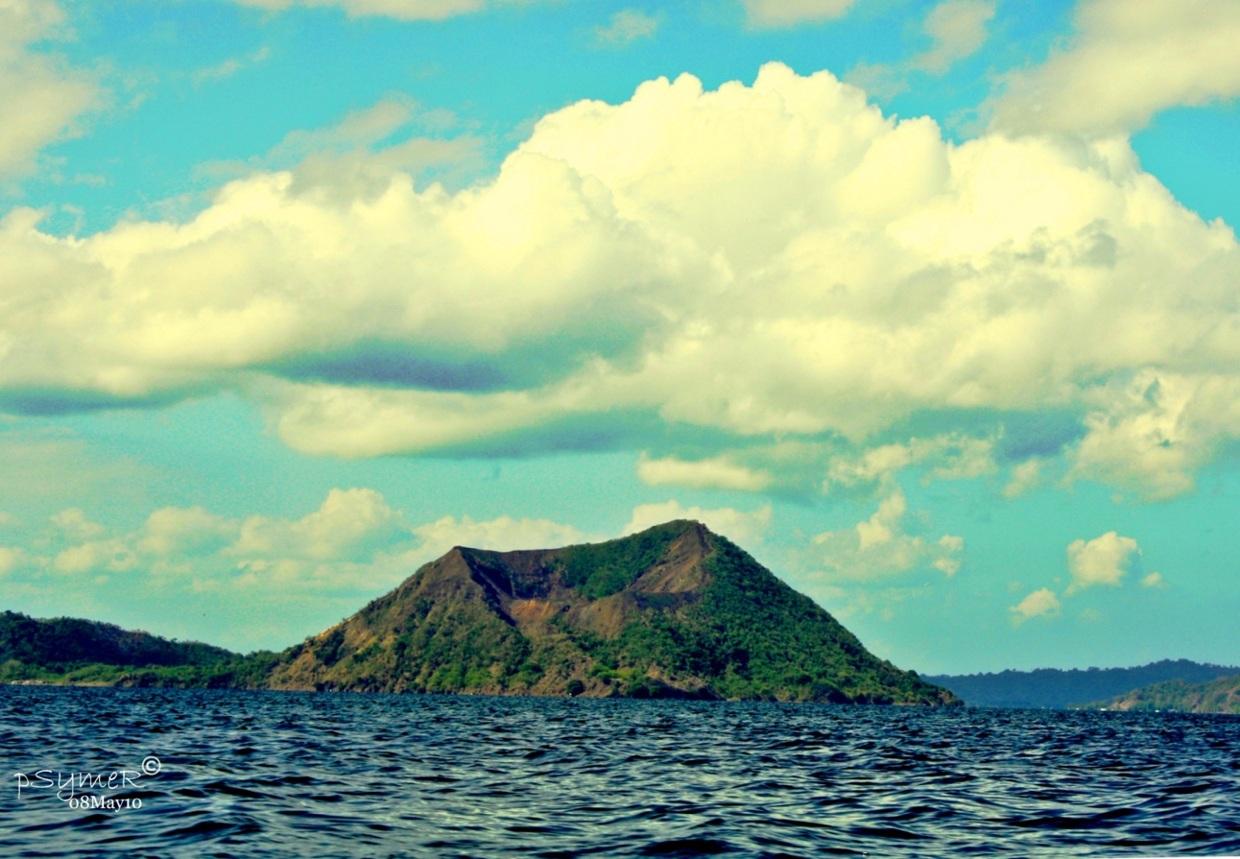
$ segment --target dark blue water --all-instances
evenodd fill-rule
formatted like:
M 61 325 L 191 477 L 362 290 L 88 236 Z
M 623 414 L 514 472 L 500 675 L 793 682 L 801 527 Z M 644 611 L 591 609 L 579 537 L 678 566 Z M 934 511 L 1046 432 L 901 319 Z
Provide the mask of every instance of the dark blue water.
M 1227 717 L 989 710 L 934 711 L 795 705 L 0 687 L 0 754 L 7 782 L 0 824 L 0 856 L 122 852 L 131 855 L 697 855 L 729 852 L 744 855 L 1144 855 L 1240 853 L 1240 719 Z M 39 770 L 51 781 L 84 772 L 117 782 L 61 790 L 41 784 Z

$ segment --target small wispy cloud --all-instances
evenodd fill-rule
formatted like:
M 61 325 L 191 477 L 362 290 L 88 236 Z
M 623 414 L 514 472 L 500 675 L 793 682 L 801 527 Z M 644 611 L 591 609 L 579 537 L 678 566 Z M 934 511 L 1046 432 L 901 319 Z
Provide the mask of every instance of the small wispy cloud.
M 1160 589 L 1166 587 L 1166 583 L 1164 578 L 1159 572 L 1155 571 L 1148 574 L 1142 578 L 1140 583 L 1142 587 L 1149 589 Z
M 453 170 L 466 171 L 480 159 L 481 140 L 471 135 L 440 136 L 462 124 L 451 111 L 437 108 L 424 108 L 408 96 L 392 94 L 367 107 L 351 111 L 335 123 L 323 127 L 292 130 L 265 154 L 242 161 L 205 162 L 197 167 L 197 174 L 208 179 L 231 179 L 252 174 L 255 170 L 296 169 L 300 180 L 311 183 L 330 177 L 337 182 L 343 177 L 364 175 L 386 177 L 395 172 L 419 173 L 424 170 L 435 169 L 454 175 Z
M 653 15 L 638 9 L 630 8 L 621 10 L 612 15 L 607 23 L 594 27 L 593 34 L 596 44 L 608 47 L 624 47 L 638 40 L 652 38 L 658 30 L 662 21 L 661 16 Z
M 852 69 L 848 76 L 849 81 L 863 88 L 872 95 L 883 97 L 893 96 L 907 89 L 909 75 L 915 72 L 941 76 L 957 63 L 975 54 L 984 44 L 988 35 L 988 26 L 995 13 L 995 0 L 945 0 L 933 8 L 924 19 L 922 29 L 931 41 L 930 47 L 902 62 L 891 64 L 860 63 Z
M 680 459 L 675 457 L 651 458 L 643 454 L 638 463 L 637 472 L 639 479 L 648 485 L 671 485 L 695 488 L 712 488 L 742 491 L 762 491 L 772 484 L 773 478 L 770 473 L 733 462 L 725 456 L 693 461 Z
M 923 26 L 925 31 L 932 39 L 932 47 L 913 58 L 909 63 L 913 68 L 935 74 L 942 74 L 957 62 L 971 56 L 979 50 L 986 41 L 988 25 L 995 13 L 995 3 L 991 0 L 947 0 L 938 5 L 928 14 Z
M 786 28 L 809 23 L 817 23 L 843 17 L 854 5 L 854 0 L 743 0 L 747 23 L 750 27 L 762 29 Z
M 435 21 L 483 11 L 496 4 L 481 0 L 236 0 L 239 4 L 259 8 L 271 12 L 278 12 L 298 7 L 315 7 L 334 6 L 339 8 L 350 17 L 383 17 L 406 21 Z
M 241 56 L 230 57 L 217 64 L 199 69 L 192 74 L 192 80 L 195 86 L 199 86 L 230 78 L 246 68 L 263 63 L 272 55 L 269 47 L 264 46 L 248 54 Z

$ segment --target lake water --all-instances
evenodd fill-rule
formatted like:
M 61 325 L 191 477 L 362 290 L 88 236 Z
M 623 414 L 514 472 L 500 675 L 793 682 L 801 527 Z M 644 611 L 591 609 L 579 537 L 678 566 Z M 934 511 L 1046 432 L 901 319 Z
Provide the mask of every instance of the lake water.
M 0 856 L 124 852 L 133 855 L 470 855 L 807 855 L 1143 855 L 1240 853 L 1240 718 L 1179 715 L 781 705 L 335 694 L 0 687 L 0 752 L 5 774 Z

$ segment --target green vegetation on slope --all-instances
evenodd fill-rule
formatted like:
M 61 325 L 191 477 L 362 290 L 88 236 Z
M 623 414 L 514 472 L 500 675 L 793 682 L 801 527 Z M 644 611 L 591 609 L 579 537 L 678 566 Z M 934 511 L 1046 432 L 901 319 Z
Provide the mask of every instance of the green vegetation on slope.
M 229 660 L 208 665 L 148 666 L 114 665 L 93 662 L 48 666 L 39 666 L 12 660 L 0 664 L 0 683 L 36 683 L 54 685 L 89 685 L 176 688 L 233 688 L 254 689 L 265 688 L 266 678 L 279 655 L 269 652 L 260 652 L 247 656 L 235 656 Z
M 1181 680 L 1171 680 L 1136 689 L 1092 706 L 1100 708 L 1123 710 L 1149 710 L 1240 715 L 1240 674 L 1221 677 L 1207 682 L 1191 683 Z
M 98 685 L 261 688 L 277 655 L 264 652 L 243 656 L 218 647 L 195 642 L 178 642 L 100 622 L 72 618 L 36 619 L 11 611 L 0 612 L 0 682 L 29 682 Z
M 422 568 L 395 590 L 377 598 L 344 622 L 283 652 L 267 681 L 275 689 L 345 689 L 361 691 L 420 692 L 492 691 L 496 693 L 522 691 L 518 678 L 530 678 L 530 643 L 483 598 L 484 591 L 470 580 L 465 550 L 455 550 Z M 492 563 L 486 568 L 493 577 L 507 574 Z
M 813 601 L 791 589 L 736 546 L 691 522 L 672 522 L 620 540 L 542 552 L 506 553 L 457 550 L 422 569 L 403 585 L 338 626 L 284 653 L 272 680 L 280 688 L 298 688 L 487 693 L 574 694 L 925 704 L 953 703 L 951 695 L 867 653 L 858 640 Z
M 142 632 L 128 631 L 112 624 L 71 618 L 39 620 L 11 611 L 0 612 L 0 663 L 11 660 L 36 665 L 68 664 L 91 662 L 118 665 L 207 665 L 231 658 L 236 655 L 224 649 L 196 642 L 177 642 Z
M 681 613 L 655 612 L 625 628 L 616 644 L 638 668 L 657 668 L 671 675 L 687 675 L 703 679 L 716 694 L 726 698 L 926 703 L 945 702 L 950 698 L 909 672 L 904 672 L 866 652 L 858 640 L 815 603 L 763 569 L 750 556 L 725 539 L 715 537 L 715 550 L 705 562 L 711 581 L 700 600 Z
M 1237 673 L 1240 669 L 1179 659 L 1160 661 L 1141 666 L 1122 668 L 1095 668 L 1066 670 L 1047 668 L 1025 671 L 1010 670 L 996 673 L 950 676 L 930 676 L 927 680 L 950 690 L 971 706 L 1049 708 L 1063 708 L 1086 705 L 1090 702 L 1105 700 L 1138 688 L 1170 680 L 1205 682 L 1225 675 Z
M 672 522 L 651 528 L 629 537 L 597 544 L 585 544 L 567 547 L 557 553 L 565 585 L 579 589 L 587 598 L 596 599 L 618 593 L 633 583 L 639 575 L 658 562 L 672 541 L 683 532 L 683 523 Z

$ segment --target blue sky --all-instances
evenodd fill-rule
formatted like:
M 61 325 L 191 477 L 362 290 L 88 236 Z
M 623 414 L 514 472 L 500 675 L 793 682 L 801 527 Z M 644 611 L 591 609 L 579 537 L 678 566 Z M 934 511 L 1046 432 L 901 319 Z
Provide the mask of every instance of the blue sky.
M 285 646 L 340 619 L 455 543 L 515 548 L 608 538 L 673 517 L 702 518 L 829 609 L 880 655 L 925 672 L 1129 664 L 1172 656 L 1237 664 L 1240 560 L 1232 533 L 1240 508 L 1240 201 L 1239 9 L 1231 2 L 1176 3 L 848 0 L 718 0 L 670 4 L 512 0 L 276 0 L 88 3 L 17 0 L 0 12 L 0 230 L 0 596 L 5 606 L 40 616 L 82 615 L 242 649 Z

